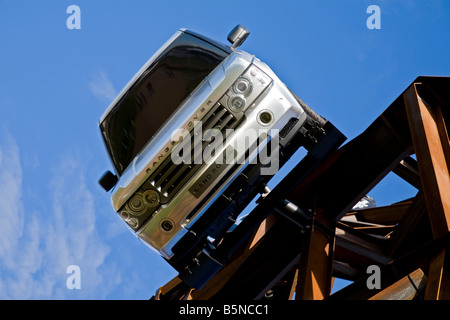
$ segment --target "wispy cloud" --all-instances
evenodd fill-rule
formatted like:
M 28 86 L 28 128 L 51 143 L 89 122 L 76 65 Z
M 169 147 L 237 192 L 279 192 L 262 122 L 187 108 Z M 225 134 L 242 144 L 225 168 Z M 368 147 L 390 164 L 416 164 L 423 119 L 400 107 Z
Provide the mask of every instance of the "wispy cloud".
M 116 97 L 117 93 L 111 81 L 108 77 L 105 72 L 101 71 L 95 73 L 89 83 L 89 88 L 93 95 L 99 100 L 103 102 L 110 102 Z
M 154 258 L 146 247 L 131 236 L 118 218 L 110 214 L 111 209 L 102 210 L 107 201 L 95 199 L 100 190 L 95 190 L 88 173 L 90 169 L 86 163 L 86 151 L 75 150 L 59 151 L 53 164 L 40 165 L 41 179 L 37 182 L 28 178 L 28 172 L 37 168 L 28 164 L 20 146 L 8 131 L 0 129 L 0 299 L 75 299 L 148 298 L 156 288 L 175 276 L 175 272 L 168 268 L 163 260 Z M 66 268 L 71 265 L 79 265 L 81 272 L 81 290 L 69 290 L 65 284 L 69 276 Z
M 0 299 L 81 299 L 100 298 L 108 293 L 108 286 L 116 285 L 121 276 L 107 273 L 114 282 L 105 281 L 102 266 L 109 252 L 108 246 L 101 241 L 96 230 L 96 214 L 93 196 L 85 181 L 80 159 L 75 155 L 67 154 L 54 169 L 50 184 L 50 203 L 45 211 L 38 211 L 24 201 L 22 191 L 23 179 L 19 148 L 9 133 L 0 143 L 0 214 L 2 222 L 0 226 Z M 66 271 L 68 266 L 74 264 L 80 266 L 82 274 L 82 290 L 69 290 L 66 285 L 68 275 Z
M 21 199 L 22 172 L 20 162 L 18 147 L 11 135 L 7 132 L 3 132 L 4 141 L 1 142 L 6 146 L 0 149 L 0 213 L 2 222 L 0 225 L 0 258 L 3 265 L 9 268 L 14 267 L 14 262 L 11 258 L 12 254 L 16 251 L 18 244 L 18 237 L 22 236 L 24 214 Z

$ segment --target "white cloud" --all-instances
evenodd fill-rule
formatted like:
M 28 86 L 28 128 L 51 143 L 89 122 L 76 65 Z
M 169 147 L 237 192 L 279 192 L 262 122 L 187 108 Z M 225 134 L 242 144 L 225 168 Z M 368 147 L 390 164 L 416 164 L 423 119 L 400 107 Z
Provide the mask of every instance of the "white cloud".
M 93 196 L 84 179 L 82 161 L 74 154 L 67 154 L 54 169 L 50 185 L 49 204 L 45 210 L 37 210 L 23 199 L 22 190 L 23 179 L 19 148 L 9 133 L 4 141 L 0 141 L 0 214 L 2 222 L 0 226 L 0 299 L 101 299 L 107 294 L 112 285 L 117 285 L 121 277 L 110 274 L 115 270 L 108 270 L 107 274 L 116 281 L 104 281 L 103 263 L 109 252 L 109 247 L 100 240 L 95 227 L 96 215 Z M 82 290 L 70 290 L 66 288 L 67 268 L 71 264 L 80 265 Z M 40 194 L 45 194 L 47 190 L 40 190 Z
M 95 73 L 92 79 L 89 83 L 89 88 L 93 95 L 99 100 L 103 102 L 111 102 L 115 98 L 117 94 L 112 83 L 106 74 L 102 71 Z
M 79 265 L 83 273 L 83 289 L 87 292 L 93 292 L 97 286 L 101 285 L 102 281 L 102 274 L 99 269 L 103 262 L 109 251 L 108 247 L 101 241 L 96 232 L 95 224 L 96 222 L 96 216 L 93 196 L 88 189 L 80 166 L 80 162 L 75 155 L 68 154 L 63 160 L 60 165 L 56 168 L 53 180 L 51 182 L 51 187 L 53 191 L 53 215 L 54 221 L 51 232 L 46 236 L 46 246 L 58 254 L 53 256 L 55 265 L 63 268 L 64 272 L 66 267 L 72 264 Z
M 21 197 L 22 173 L 18 151 L 18 147 L 9 133 L 4 133 L 6 147 L 0 149 L 0 215 L 2 222 L 0 225 L 0 259 L 5 266 L 9 268 L 13 267 L 14 263 L 11 257 L 18 245 L 18 236 L 20 238 L 23 227 L 23 209 L 21 205 Z
M 28 173 L 37 169 L 26 161 L 20 146 L 9 133 L 4 134 L 0 131 L 0 299 L 108 299 L 149 298 L 157 288 L 175 276 L 177 273 L 128 232 L 124 224 L 114 213 L 104 193 L 91 184 L 87 171 L 91 169 L 86 162 L 85 152 L 68 151 L 61 155 L 61 151 L 55 153 L 54 165 L 49 169 L 50 164 L 39 166 L 40 181 L 29 177 Z M 69 276 L 66 272 L 68 265 L 78 265 L 81 270 L 81 290 L 69 290 L 65 284 Z M 95 198 L 100 191 L 102 199 Z

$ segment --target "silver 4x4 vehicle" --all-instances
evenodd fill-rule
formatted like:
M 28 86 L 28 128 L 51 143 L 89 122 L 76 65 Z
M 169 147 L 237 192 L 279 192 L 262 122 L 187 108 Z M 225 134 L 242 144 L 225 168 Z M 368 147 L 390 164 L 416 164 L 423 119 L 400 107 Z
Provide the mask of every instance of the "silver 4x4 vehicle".
M 285 148 L 295 139 L 301 137 L 299 145 L 317 144 L 320 136 L 325 134 L 323 129 L 324 119 L 318 116 L 290 91 L 267 65 L 247 52 L 236 50 L 250 33 L 239 24 L 227 38 L 233 45 L 227 46 L 199 34 L 183 29 L 176 32 L 148 61 L 129 82 L 107 109 L 101 118 L 99 124 L 105 145 L 115 170 L 115 175 L 108 171 L 100 178 L 100 184 L 108 191 L 113 188 L 112 206 L 134 234 L 163 257 L 183 274 L 193 260 L 199 265 L 199 255 L 209 257 L 216 244 L 230 228 L 243 208 L 260 192 L 262 187 L 297 148 Z

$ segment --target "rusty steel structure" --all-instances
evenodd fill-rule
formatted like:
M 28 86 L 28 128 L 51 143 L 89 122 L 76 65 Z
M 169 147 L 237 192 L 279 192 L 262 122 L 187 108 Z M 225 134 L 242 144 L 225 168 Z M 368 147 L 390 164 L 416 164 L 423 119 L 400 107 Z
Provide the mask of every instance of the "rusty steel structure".
M 307 154 L 273 190 L 260 200 L 250 215 L 238 227 L 247 232 L 237 230 L 223 240 L 225 248 L 228 240 L 234 245 L 239 244 L 226 265 L 200 289 L 190 288 L 177 277 L 157 290 L 152 300 L 175 300 L 186 299 L 197 300 L 254 299 L 289 300 L 342 300 L 346 299 L 371 300 L 450 299 L 450 148 L 448 132 L 450 121 L 450 77 L 418 77 L 365 131 L 313 165 Z M 414 197 L 386 206 L 356 210 L 352 210 L 357 202 L 390 173 L 394 173 L 418 190 Z M 304 211 L 313 213 L 310 225 L 298 222 L 296 217 L 283 212 L 277 204 L 279 199 L 286 199 Z M 381 284 L 380 288 L 367 288 L 368 276 L 367 267 L 371 265 L 379 266 Z M 351 279 L 352 284 L 332 294 L 333 278 Z

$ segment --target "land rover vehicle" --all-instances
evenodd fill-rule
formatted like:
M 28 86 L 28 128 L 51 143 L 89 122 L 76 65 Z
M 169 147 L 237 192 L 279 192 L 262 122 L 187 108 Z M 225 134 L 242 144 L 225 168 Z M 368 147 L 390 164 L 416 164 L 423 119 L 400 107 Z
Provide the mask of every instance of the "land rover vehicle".
M 251 54 L 236 49 L 250 33 L 239 24 L 228 37 L 232 45 L 228 46 L 186 29 L 180 29 L 153 55 L 129 82 L 107 109 L 99 121 L 102 136 L 116 174 L 107 171 L 99 183 L 108 191 L 113 188 L 112 206 L 136 236 L 158 253 L 180 272 L 192 273 L 191 262 L 195 261 L 198 266 L 203 259 L 210 259 L 210 253 L 223 235 L 233 224 L 239 213 L 261 190 L 261 186 L 276 172 L 270 169 L 284 163 L 291 153 L 279 151 L 300 133 L 307 143 L 317 143 L 317 137 L 323 134 L 321 119 L 289 90 L 268 66 Z M 204 160 L 205 151 L 214 144 L 209 161 Z M 257 157 L 264 153 L 272 161 L 264 163 Z

